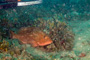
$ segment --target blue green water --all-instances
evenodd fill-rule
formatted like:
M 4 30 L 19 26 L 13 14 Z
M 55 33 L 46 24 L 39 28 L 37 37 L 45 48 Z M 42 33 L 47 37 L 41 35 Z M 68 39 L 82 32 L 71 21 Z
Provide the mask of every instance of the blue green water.
M 22 27 L 26 27 L 30 25 L 29 23 L 33 22 L 34 20 L 39 18 L 43 18 L 47 20 L 50 19 L 55 18 L 61 21 L 66 23 L 71 29 L 75 35 L 74 38 L 75 38 L 74 41 L 73 45 L 74 45 L 72 50 L 68 51 L 64 51 L 63 49 L 63 51 L 48 53 L 42 51 L 34 48 L 29 45 L 27 45 L 26 51 L 32 55 L 35 59 L 36 60 L 90 60 L 90 1 L 88 0 L 43 0 L 43 2 L 41 4 L 25 6 L 8 8 L 6 9 L 1 9 L 0 12 L 0 24 L 3 22 L 2 19 L 6 19 L 9 21 L 7 21 L 10 25 L 10 27 L 7 26 L 7 24 L 8 23 L 3 23 L 6 24 L 6 25 L 0 25 L 0 26 L 1 32 L 5 32 L 6 36 L 5 35 L 4 40 L 14 43 L 15 45 L 21 47 L 21 45 L 19 44 L 17 39 L 11 40 L 9 40 L 9 33 L 7 32 L 9 29 L 14 31 L 18 31 L 18 29 Z M 9 55 L 9 54 L 0 53 L 0 56 L 3 60 L 2 56 L 7 57 L 8 55 L 10 58 L 13 56 L 9 56 Z M 83 53 L 86 55 L 82 57 L 79 57 L 82 52 Z M 13 58 L 13 60 L 15 59 L 18 60 L 20 56 L 21 58 L 22 56 L 21 57 L 20 55 L 17 59 L 14 55 Z M 1 38 L 0 40 L 2 40 Z M 21 54 L 23 55 L 23 53 Z

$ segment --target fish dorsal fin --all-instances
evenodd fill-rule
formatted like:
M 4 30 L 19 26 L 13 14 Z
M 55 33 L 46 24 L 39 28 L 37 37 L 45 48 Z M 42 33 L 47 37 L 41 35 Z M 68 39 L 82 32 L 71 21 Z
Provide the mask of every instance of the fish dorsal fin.
M 10 37 L 11 39 L 16 38 L 13 36 L 17 35 L 12 31 L 10 31 Z

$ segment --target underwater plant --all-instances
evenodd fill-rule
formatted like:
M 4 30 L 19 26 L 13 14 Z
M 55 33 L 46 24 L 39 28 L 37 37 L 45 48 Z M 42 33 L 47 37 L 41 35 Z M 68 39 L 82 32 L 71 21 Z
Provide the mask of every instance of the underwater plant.
M 59 20 L 57 19 L 60 19 L 56 17 L 58 16 L 55 16 L 49 19 L 46 19 L 46 20 L 43 18 L 39 18 L 33 21 L 35 22 L 33 23 L 28 27 L 36 27 L 39 29 L 34 29 L 38 31 L 36 33 L 33 29 L 32 33 L 31 33 L 31 29 L 27 29 L 27 27 L 22 28 L 19 32 L 21 35 L 25 35 L 25 34 L 30 33 L 34 36 L 33 33 L 34 31 L 34 34 L 39 34 L 38 37 L 39 35 L 39 37 L 43 35 L 40 35 L 41 32 L 39 33 L 39 31 L 42 31 L 44 33 L 47 35 L 48 35 L 49 39 L 50 37 L 53 42 L 49 44 L 43 46 L 39 46 L 36 48 L 41 49 L 43 49 L 45 51 L 54 51 L 67 50 L 71 50 L 73 46 L 74 36 L 73 32 L 71 30 L 67 24 L 66 23 Z M 18 39 L 22 41 L 20 42 L 24 42 L 26 41 L 22 40 L 23 38 L 26 39 L 28 37 L 24 37 L 22 38 Z M 45 40 L 41 41 L 44 45 L 45 44 L 44 41 Z M 14 34 L 16 37 L 16 35 L 18 36 L 20 35 Z M 28 36 L 29 39 L 30 37 L 31 36 L 26 35 L 27 36 Z M 31 42 L 30 44 L 32 44 Z M 36 42 L 36 39 L 35 40 Z M 34 44 L 35 46 L 35 43 Z
M 9 60 L 30 60 L 34 59 L 32 55 L 26 51 L 26 47 L 23 45 L 24 46 L 19 46 L 11 45 L 7 51 L 8 52 L 1 52 L 3 53 L 2 56 L 1 58 L 0 56 L 0 59 L 4 60 L 2 59 Z
M 3 38 L 8 38 L 9 37 L 9 33 L 10 27 L 9 20 L 4 18 L 2 19 L 0 19 L 0 34 L 2 37 Z
M 5 52 L 7 52 L 9 48 L 9 42 L 8 42 L 4 40 L 0 42 L 0 53 Z
M 2 40 L 2 36 L 0 31 L 0 40 Z
M 50 36 L 50 37 L 53 41 L 53 43 L 49 45 L 43 47 L 39 47 L 42 49 L 42 48 L 47 51 L 54 51 L 67 50 L 72 50 L 73 46 L 74 36 L 74 34 L 70 28 L 65 22 L 61 22 L 61 21 L 55 18 L 53 18 L 46 20 L 43 18 L 39 18 L 35 20 L 35 22 L 34 27 L 36 24 L 36 27 L 40 28 L 40 29 Z

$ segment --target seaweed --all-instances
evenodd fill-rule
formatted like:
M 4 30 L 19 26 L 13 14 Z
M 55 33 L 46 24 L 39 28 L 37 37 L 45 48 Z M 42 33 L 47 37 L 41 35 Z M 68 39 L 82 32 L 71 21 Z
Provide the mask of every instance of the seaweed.
M 23 60 L 30 60 L 34 59 L 32 55 L 26 51 L 26 47 L 24 46 L 18 46 L 12 45 L 8 47 L 10 48 L 6 51 L 8 52 L 3 52 L 2 51 L 3 55 L 0 59 L 4 59 L 8 60 L 6 59 L 11 60 L 15 60 L 13 59 L 20 60 L 18 59 Z M 8 57 L 8 55 L 9 55 L 9 56 Z
M 0 34 L 2 37 L 3 38 L 9 38 L 9 36 L 10 32 L 9 34 L 10 27 L 9 20 L 4 18 L 5 19 L 0 19 Z
M 44 18 L 39 18 L 35 20 L 34 26 L 38 27 L 39 28 L 43 31 L 48 35 L 49 35 L 49 36 L 53 41 L 53 43 L 49 45 L 43 47 L 39 47 L 42 48 L 47 51 L 55 51 L 68 50 L 72 50 L 73 46 L 74 36 L 74 34 L 70 28 L 66 23 L 62 21 L 61 23 L 60 19 L 59 21 L 57 17 L 53 17 L 53 18 L 45 20 Z
M 7 52 L 9 48 L 9 42 L 8 42 L 4 40 L 1 42 L 0 43 L 0 53 L 5 52 Z

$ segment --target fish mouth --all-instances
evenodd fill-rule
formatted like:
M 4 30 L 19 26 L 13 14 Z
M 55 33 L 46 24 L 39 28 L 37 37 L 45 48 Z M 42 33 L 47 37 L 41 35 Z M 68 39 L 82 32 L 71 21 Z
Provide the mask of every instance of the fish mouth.
M 45 43 L 40 43 L 38 42 L 39 47 L 40 46 L 44 46 L 48 45 L 52 43 L 52 41 Z

